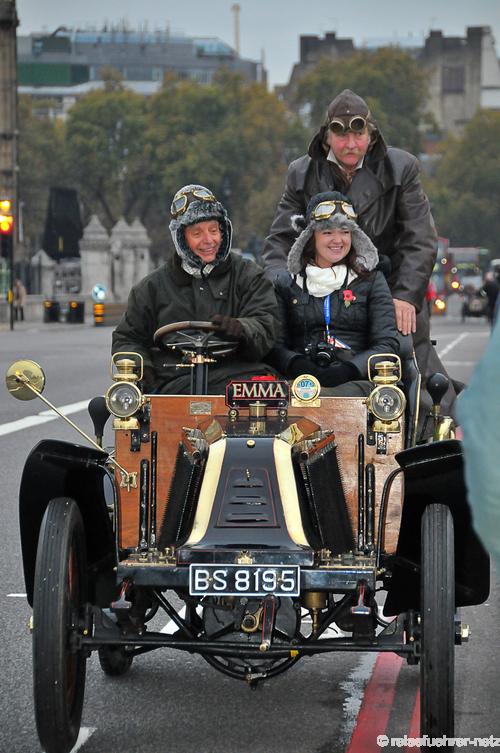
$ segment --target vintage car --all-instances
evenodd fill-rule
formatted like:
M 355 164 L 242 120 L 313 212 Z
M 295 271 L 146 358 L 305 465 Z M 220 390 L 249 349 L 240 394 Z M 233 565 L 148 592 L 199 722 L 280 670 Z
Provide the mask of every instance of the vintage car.
M 472 286 L 466 285 L 463 290 L 463 296 L 461 314 L 462 321 L 465 321 L 469 317 L 478 318 L 480 317 L 488 317 L 488 299 L 485 292 L 481 289 L 477 289 Z
M 98 651 L 101 667 L 109 675 L 124 675 L 137 655 L 159 648 L 199 653 L 215 669 L 252 687 L 287 670 L 304 657 L 323 652 L 394 652 L 421 669 L 421 734 L 454 735 L 454 648 L 467 638 L 467 626 L 457 620 L 455 608 L 482 603 L 489 593 L 489 560 L 473 530 L 464 486 L 462 453 L 450 418 L 440 415 L 439 403 L 448 382 L 441 374 L 431 378 L 433 441 L 416 442 L 420 376 L 411 351 L 402 358 L 381 353 L 368 364 L 373 389 L 368 398 L 321 396 L 318 381 L 306 374 L 292 382 L 259 378 L 228 383 L 226 395 L 206 395 L 206 377 L 210 362 L 232 347 L 214 337 L 209 323 L 186 322 L 162 327 L 154 337 L 162 345 L 168 333 L 188 331 L 175 346 L 192 374 L 192 395 L 146 395 L 141 392 L 142 358 L 135 353 L 114 354 L 111 384 L 105 397 L 94 398 L 89 405 L 96 436 L 90 447 L 47 438 L 37 445 L 26 460 L 20 488 L 20 520 L 24 573 L 32 617 L 35 713 L 39 737 L 45 753 L 69 753 L 78 735 L 84 695 L 86 660 L 92 651 Z M 7 386 L 12 395 L 24 400 L 41 394 L 45 382 L 42 369 L 32 361 L 17 361 L 7 371 Z M 178 628 L 171 634 L 150 629 L 156 611 L 162 610 Z M 105 421 L 111 412 L 116 446 L 109 452 L 101 447 Z M 329 637 L 332 624 L 339 637 Z

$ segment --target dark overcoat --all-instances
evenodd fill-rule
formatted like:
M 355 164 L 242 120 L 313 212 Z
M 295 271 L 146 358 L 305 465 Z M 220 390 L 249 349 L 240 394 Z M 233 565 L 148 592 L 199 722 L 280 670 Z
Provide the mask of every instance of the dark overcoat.
M 418 364 L 424 380 L 435 371 L 446 372 L 430 342 L 430 330 L 428 308 L 424 305 L 426 289 L 437 256 L 437 235 L 428 200 L 420 182 L 418 161 L 412 154 L 400 149 L 386 146 L 382 136 L 378 133 L 360 168 L 355 174 L 350 184 L 339 167 L 329 160 L 321 138 L 324 128 L 314 138 L 307 154 L 292 162 L 289 167 L 284 191 L 262 253 L 266 273 L 273 279 L 280 270 L 286 269 L 286 259 L 296 237 L 290 220 L 294 214 L 304 214 L 308 203 L 312 196 L 319 192 L 337 190 L 350 197 L 358 214 L 358 223 L 378 249 L 379 255 L 390 260 L 390 271 L 387 275 L 392 296 L 415 305 L 417 313 L 417 329 L 413 339 Z M 450 413 L 456 394 L 451 384 L 442 404 L 445 411 Z
M 378 353 L 398 353 L 398 341 L 393 302 L 382 272 L 374 271 L 353 280 L 348 287 L 352 294 L 352 300 L 347 306 L 344 297 L 345 285 L 330 294 L 330 310 L 332 333 L 351 349 L 337 350 L 337 360 L 352 362 L 359 373 L 358 378 L 366 379 L 368 358 Z M 292 276 L 282 272 L 274 282 L 279 306 L 280 331 L 277 342 L 267 358 L 279 371 L 286 375 L 292 360 L 299 354 L 311 357 L 315 352 L 317 344 L 325 338 L 324 299 L 310 295 L 307 290 L 300 287 Z
M 222 389 L 229 378 L 241 375 L 270 373 L 270 369 L 259 361 L 273 344 L 277 333 L 277 306 L 273 287 L 255 263 L 230 253 L 227 259 L 216 266 L 206 279 L 195 277 L 185 272 L 177 254 L 171 256 L 166 263 L 139 282 L 131 290 L 126 311 L 113 334 L 112 351 L 135 351 L 142 355 L 145 366 L 153 367 L 162 386 L 160 391 L 172 394 L 182 394 L 188 392 L 190 381 L 189 369 L 174 366 L 179 362 L 179 355 L 155 347 L 153 341 L 154 332 L 163 325 L 181 321 L 210 321 L 215 313 L 238 318 L 243 327 L 244 336 L 235 353 L 210 367 L 208 387 Z M 170 338 L 175 340 L 176 332 Z

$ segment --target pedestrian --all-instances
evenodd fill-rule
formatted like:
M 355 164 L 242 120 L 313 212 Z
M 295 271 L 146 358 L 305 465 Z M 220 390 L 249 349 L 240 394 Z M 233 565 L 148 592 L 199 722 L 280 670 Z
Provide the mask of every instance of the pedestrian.
M 261 360 L 274 343 L 277 331 L 277 304 L 272 284 L 254 262 L 231 253 L 232 225 L 225 209 L 208 188 L 191 183 L 178 190 L 172 202 L 170 228 L 175 250 L 166 263 L 139 282 L 131 290 L 126 311 L 113 334 L 112 352 L 130 351 L 139 353 L 144 358 L 145 390 L 149 393 L 186 394 L 190 387 L 189 369 L 178 367 L 179 355 L 158 349 L 153 342 L 154 332 L 163 325 L 181 321 L 211 321 L 223 339 L 235 341 L 235 354 L 220 360 L 208 369 L 208 390 L 210 394 L 224 393 L 226 384 L 230 379 L 273 374 L 272 369 Z M 175 342 L 176 332 L 168 338 Z
M 380 353 L 398 353 L 398 340 L 393 301 L 384 275 L 376 269 L 379 260 L 376 248 L 356 222 L 356 213 L 349 199 L 339 192 L 324 192 L 312 197 L 304 217 L 295 217 L 294 221 L 301 231 L 287 258 L 288 272 L 280 273 L 275 282 L 280 314 L 280 329 L 277 342 L 268 357 L 270 363 L 286 376 L 293 378 L 306 372 L 315 376 L 326 389 L 321 392 L 328 395 L 368 395 L 372 386 L 367 380 L 368 357 Z
M 487 300 L 487 309 L 486 309 L 488 321 L 492 327 L 493 326 L 494 320 L 494 316 L 497 298 L 500 290 L 500 287 L 496 278 L 493 272 L 490 271 L 485 273 L 483 284 L 480 292 L 486 296 Z
M 14 284 L 13 291 L 13 297 L 14 315 L 15 321 L 24 321 L 24 308 L 26 301 L 26 295 L 27 295 L 25 287 L 20 279 L 16 279 Z
M 401 149 L 387 146 L 366 102 L 351 90 L 345 89 L 329 104 L 325 120 L 314 137 L 307 153 L 290 164 L 284 191 L 263 250 L 262 258 L 270 277 L 285 268 L 287 255 L 293 245 L 296 235 L 291 224 L 291 215 L 304 213 L 312 196 L 323 191 L 337 190 L 348 196 L 357 210 L 359 226 L 372 240 L 380 255 L 389 263 L 388 280 L 393 299 L 398 330 L 404 334 L 412 333 L 417 360 L 424 378 L 434 371 L 445 371 L 431 343 L 428 308 L 425 304 L 425 294 L 437 253 L 437 236 L 428 200 L 420 182 L 418 161 L 413 155 Z M 448 411 L 456 394 L 451 385 L 441 405 Z

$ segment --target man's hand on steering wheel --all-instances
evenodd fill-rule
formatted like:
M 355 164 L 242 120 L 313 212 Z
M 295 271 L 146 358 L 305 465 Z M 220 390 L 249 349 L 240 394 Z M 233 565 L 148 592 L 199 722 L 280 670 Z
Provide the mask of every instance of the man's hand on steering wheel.
M 217 334 L 234 339 L 239 340 L 243 338 L 244 334 L 244 329 L 241 323 L 238 319 L 226 315 L 216 314 L 211 317 L 211 321 Z

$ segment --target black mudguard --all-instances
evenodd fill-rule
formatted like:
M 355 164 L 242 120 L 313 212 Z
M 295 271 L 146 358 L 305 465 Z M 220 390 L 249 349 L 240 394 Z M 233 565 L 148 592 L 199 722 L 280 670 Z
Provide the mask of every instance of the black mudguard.
M 392 575 L 384 608 L 385 615 L 395 615 L 411 609 L 419 610 L 420 598 L 421 518 L 427 505 L 438 503 L 447 505 L 453 517 L 455 541 L 455 589 L 456 607 L 469 606 L 482 603 L 488 598 L 490 585 L 490 574 L 489 557 L 473 528 L 470 508 L 468 503 L 464 475 L 462 447 L 458 440 L 447 440 L 414 447 L 396 455 L 396 459 L 403 469 L 405 490 L 401 524 L 395 558 L 391 565 Z
M 24 574 L 28 601 L 32 606 L 35 568 L 39 531 L 45 511 L 51 499 L 59 497 L 72 497 L 79 506 L 85 526 L 90 596 L 95 590 L 95 582 L 100 570 L 112 570 L 117 561 L 115 539 L 108 513 L 104 493 L 104 479 L 108 472 L 104 465 L 105 456 L 97 450 L 57 440 L 42 440 L 31 452 L 26 461 L 21 480 L 19 504 L 20 527 Z

